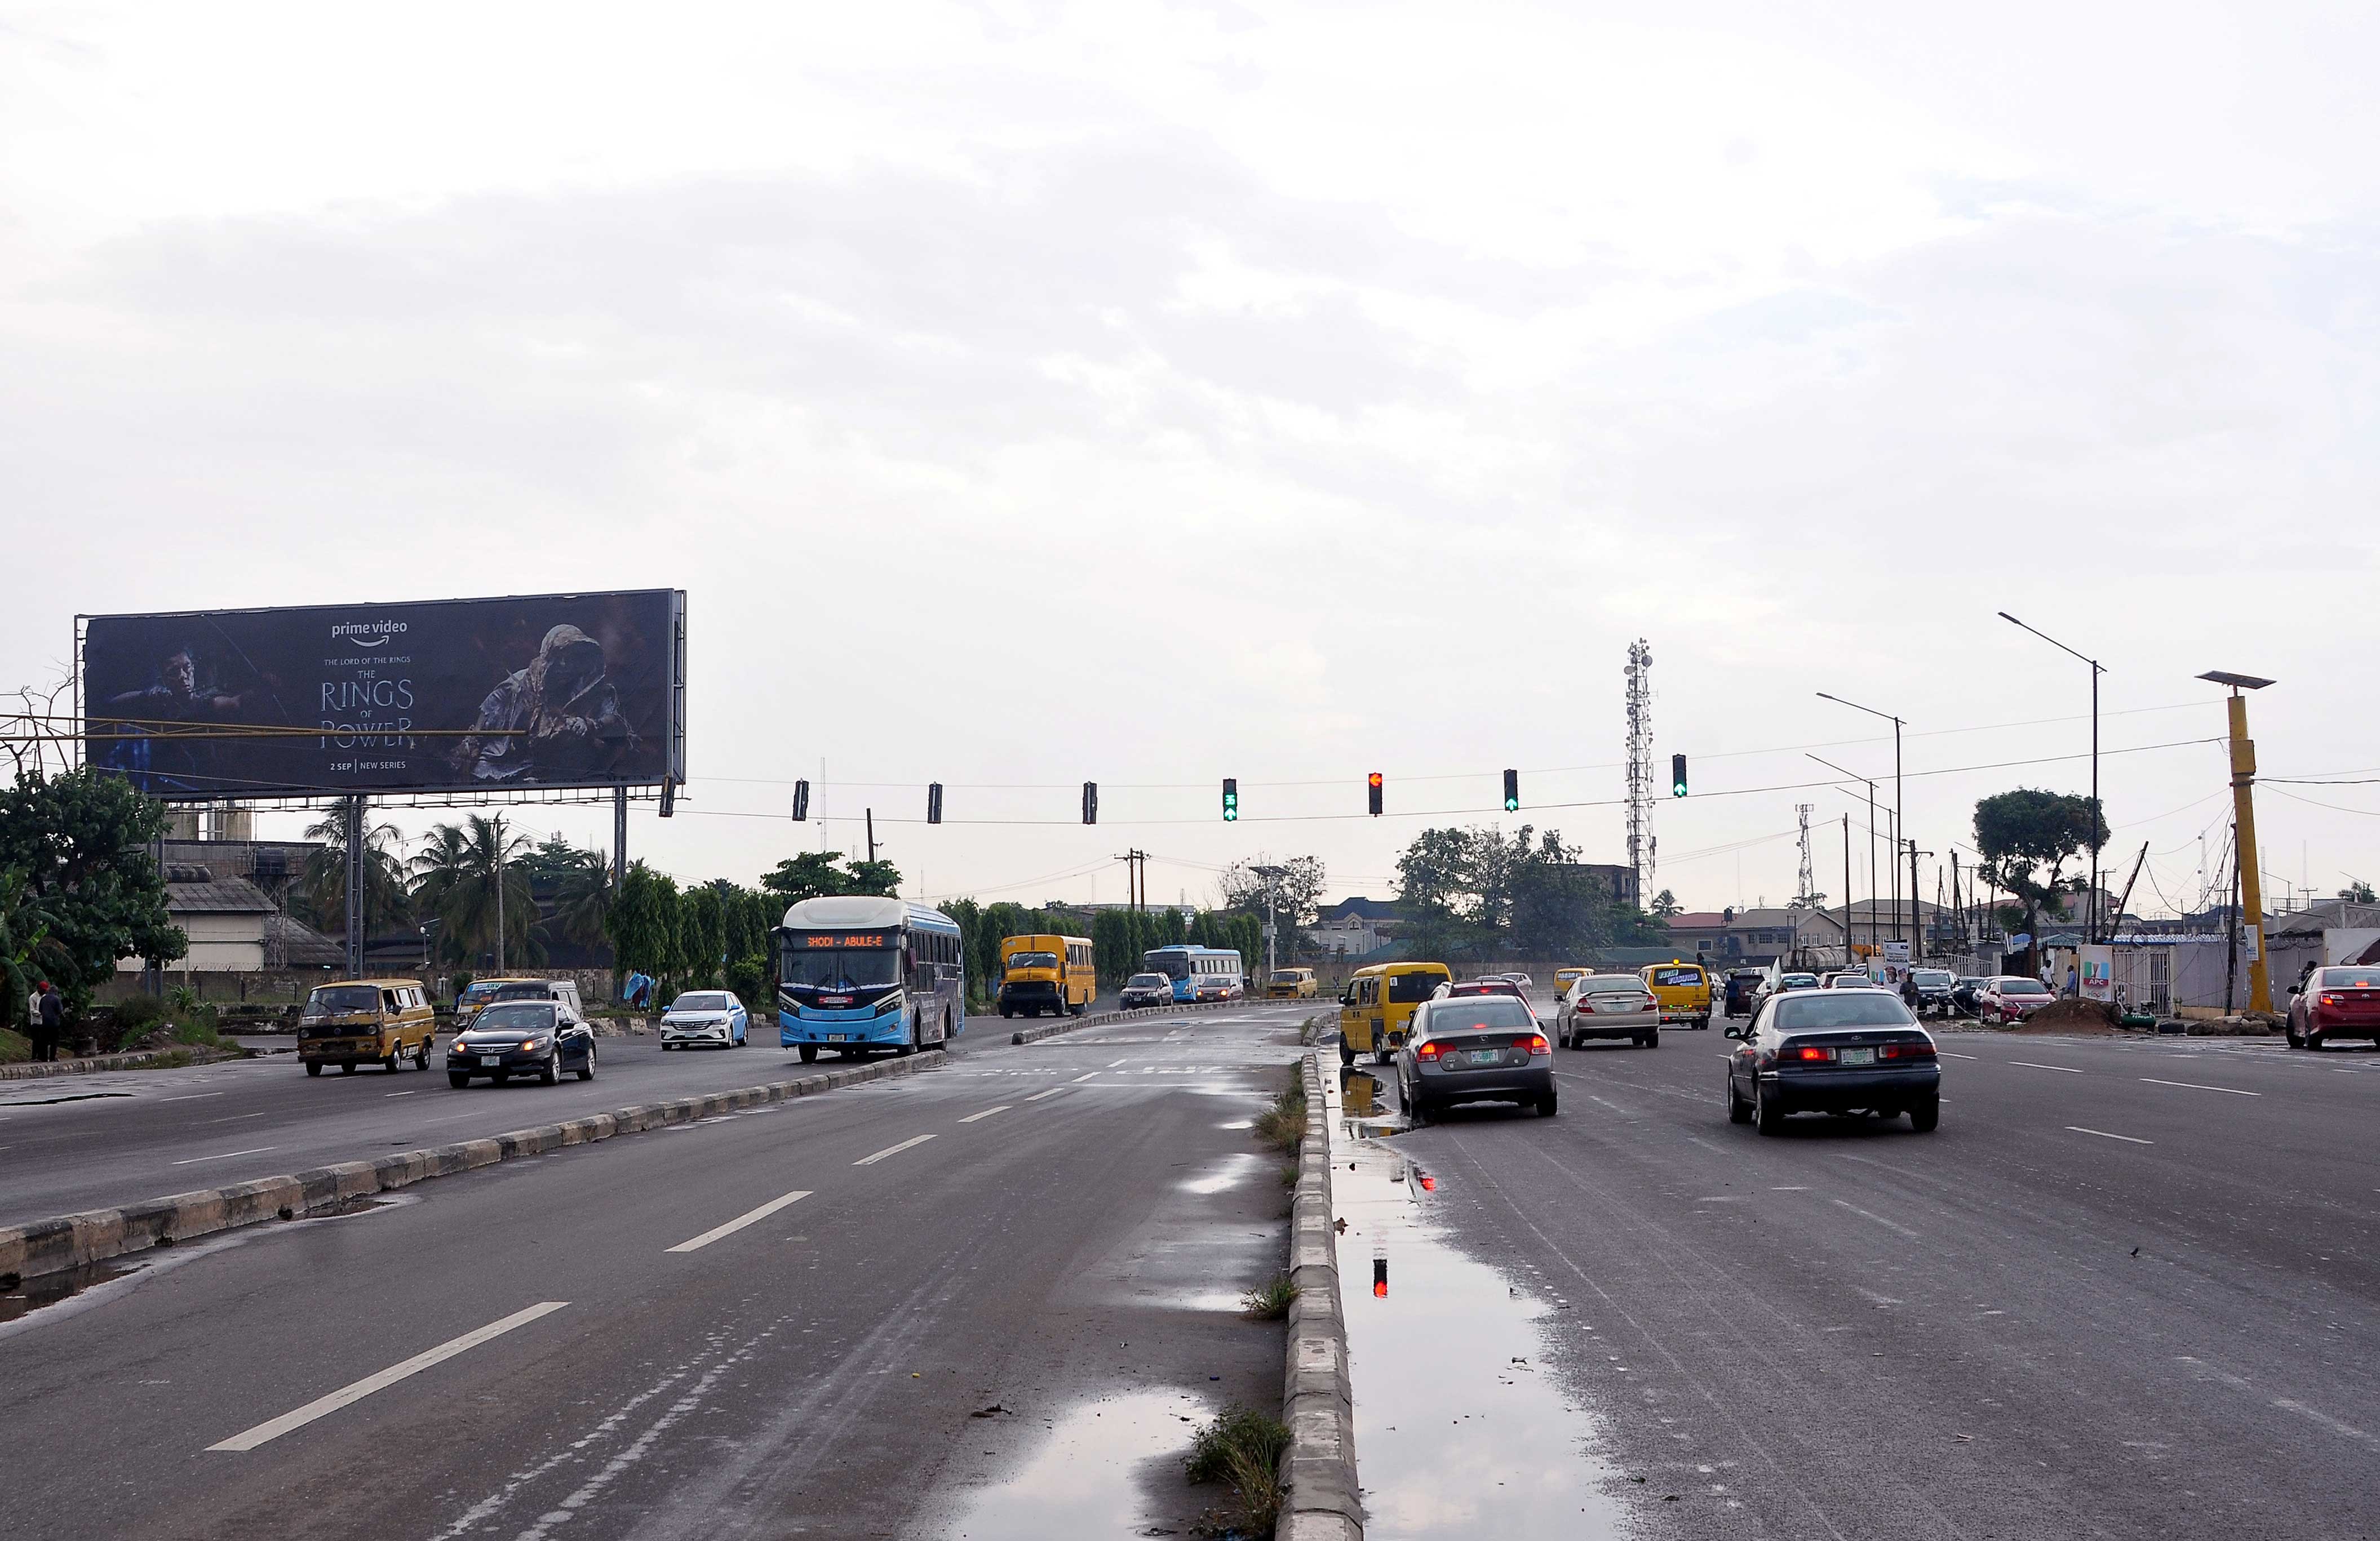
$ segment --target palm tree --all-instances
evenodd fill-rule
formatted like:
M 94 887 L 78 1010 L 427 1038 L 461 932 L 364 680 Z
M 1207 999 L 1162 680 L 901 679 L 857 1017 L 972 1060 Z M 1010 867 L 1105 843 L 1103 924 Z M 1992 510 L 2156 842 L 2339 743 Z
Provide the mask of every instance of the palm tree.
M 441 948 L 451 962 L 467 963 L 483 952 L 494 953 L 500 965 L 536 963 L 544 955 L 538 935 L 541 928 L 524 857 L 534 846 L 529 837 L 505 830 L 501 814 L 492 819 L 469 814 L 460 825 L 440 824 L 432 827 L 423 849 L 412 861 L 414 900 L 421 913 L 437 917 Z
M 567 859 L 556 863 L 553 921 L 558 932 L 567 940 L 587 945 L 604 943 L 607 936 L 604 922 L 613 896 L 611 864 L 601 851 L 575 850 Z
M 296 887 L 297 906 L 306 921 L 327 933 L 344 932 L 346 922 L 346 853 L 345 815 L 335 809 L 304 830 L 306 839 L 320 842 L 320 848 L 309 855 Z M 365 937 L 384 933 L 410 920 L 411 909 L 402 853 L 403 838 L 395 824 L 383 822 L 365 830 L 362 913 Z

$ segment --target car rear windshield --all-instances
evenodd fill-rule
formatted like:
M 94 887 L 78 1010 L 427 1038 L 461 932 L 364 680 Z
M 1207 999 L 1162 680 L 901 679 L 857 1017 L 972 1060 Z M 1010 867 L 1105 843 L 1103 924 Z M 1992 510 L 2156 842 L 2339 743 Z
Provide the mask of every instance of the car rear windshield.
M 1946 971 L 1926 970 L 1921 969 L 1913 971 L 1913 976 L 1920 988 L 1933 988 L 1947 987 L 1952 983 L 1954 977 Z
M 1691 987 L 1703 983 L 1703 975 L 1698 968 L 1687 967 L 1656 968 L 1652 980 L 1657 986 L 1670 987 Z
M 672 1012 L 724 1011 L 731 1009 L 728 994 L 721 992 L 691 992 L 682 995 L 673 1001 L 668 1010 Z
M 553 1008 L 551 1004 L 521 1001 L 492 1005 L 474 1019 L 472 1032 L 505 1032 L 525 1033 L 541 1030 L 552 1025 Z
M 2047 988 L 2038 980 L 2019 977 L 2002 979 L 1998 986 L 1998 992 L 2004 995 L 2018 995 L 2022 996 L 2045 995 L 2049 993 Z
M 374 1012 L 380 1009 L 382 1002 L 379 989 L 369 986 L 320 987 L 310 993 L 308 1009 L 318 1013 Z
M 1439 985 L 1445 982 L 1445 977 L 1439 973 L 1423 971 L 1390 975 L 1387 984 L 1387 1001 L 1391 1004 L 1415 1004 L 1429 1000 Z
M 1143 973 L 1132 976 L 1127 982 L 1127 988 L 1139 989 L 1149 989 L 1168 986 L 1170 982 L 1165 975 L 1151 973 Z
M 2331 967 L 2321 970 L 2318 988 L 2332 989 L 2380 989 L 2380 969 Z
M 1524 1004 L 1509 997 L 1490 996 L 1468 1001 L 1458 1006 L 1441 1005 L 1431 1012 L 1427 1030 L 1430 1037 L 1476 1030 L 1503 1030 L 1536 1027 L 1536 1019 Z
M 1857 991 L 1836 996 L 1795 996 L 1780 1000 L 1776 1009 L 1775 1026 L 1785 1031 L 1913 1025 L 1914 1020 L 1897 997 L 1878 991 Z
M 1633 976 L 1594 976 L 1582 980 L 1580 988 L 1584 994 L 1644 994 L 1645 988 L 1641 979 Z
M 1815 975 L 1798 973 L 1782 976 L 1778 986 L 1781 989 L 1804 989 L 1815 988 L 1819 982 Z

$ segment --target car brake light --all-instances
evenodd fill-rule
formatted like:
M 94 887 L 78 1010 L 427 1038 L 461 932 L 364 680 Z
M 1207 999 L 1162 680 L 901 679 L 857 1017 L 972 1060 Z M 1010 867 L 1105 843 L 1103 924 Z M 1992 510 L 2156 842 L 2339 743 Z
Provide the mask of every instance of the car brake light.
M 2340 996 L 2328 992 L 2325 992 L 2318 995 L 2319 1003 L 2325 1006 L 2335 1006 L 2342 1003 Z
M 1433 1041 L 1425 1041 L 1415 1048 L 1416 1060 L 1436 1061 L 1440 1055 L 1440 1047 Z
M 1575 1009 L 1576 1014 L 1595 1014 L 1595 1008 L 1588 1002 L 1582 1001 L 1577 1005 Z
M 1929 1042 L 1905 1042 L 1883 1046 L 1880 1058 L 1907 1060 L 1937 1058 L 1936 1046 Z
M 1804 1046 L 1795 1050 L 1795 1057 L 1802 1062 L 1830 1062 L 1835 1056 L 1834 1050 L 1830 1048 Z
M 1532 1035 L 1525 1042 L 1526 1050 L 1532 1055 L 1550 1053 L 1549 1044 L 1542 1035 Z

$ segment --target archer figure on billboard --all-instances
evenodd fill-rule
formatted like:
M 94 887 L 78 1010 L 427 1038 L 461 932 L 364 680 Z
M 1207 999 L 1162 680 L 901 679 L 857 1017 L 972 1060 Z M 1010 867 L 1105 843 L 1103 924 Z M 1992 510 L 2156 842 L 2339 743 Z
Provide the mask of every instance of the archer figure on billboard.
M 176 646 L 159 661 L 151 685 L 108 698 L 104 707 L 124 716 L 112 726 L 124 736 L 107 747 L 102 763 L 124 773 L 143 792 L 233 790 L 210 773 L 214 768 L 214 740 L 176 733 L 177 727 L 237 721 L 244 698 L 223 687 L 205 656 L 188 642 Z
M 601 644 L 566 623 L 548 630 L 532 662 L 505 678 L 484 698 L 470 734 L 462 739 L 451 757 L 455 768 L 475 781 L 510 783 L 583 780 L 616 771 L 639 745 L 638 736 L 620 710 L 617 689 L 608 675 Z

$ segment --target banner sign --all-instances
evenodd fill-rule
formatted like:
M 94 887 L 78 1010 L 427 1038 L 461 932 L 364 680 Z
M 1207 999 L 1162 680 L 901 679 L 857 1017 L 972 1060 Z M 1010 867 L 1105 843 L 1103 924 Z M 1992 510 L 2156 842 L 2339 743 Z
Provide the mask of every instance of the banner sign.
M 90 762 L 161 798 L 196 800 L 407 792 L 635 786 L 684 782 L 685 593 L 649 591 L 92 617 L 85 622 L 80 676 Z

